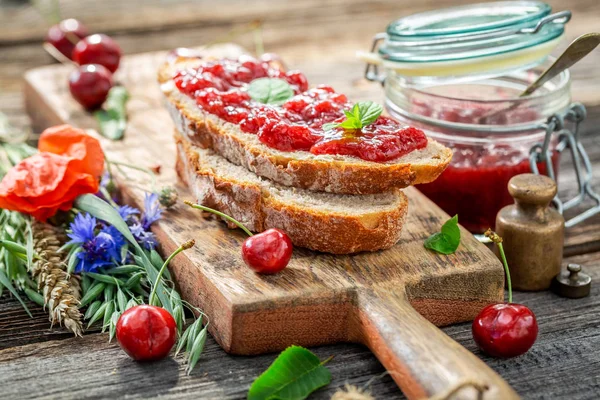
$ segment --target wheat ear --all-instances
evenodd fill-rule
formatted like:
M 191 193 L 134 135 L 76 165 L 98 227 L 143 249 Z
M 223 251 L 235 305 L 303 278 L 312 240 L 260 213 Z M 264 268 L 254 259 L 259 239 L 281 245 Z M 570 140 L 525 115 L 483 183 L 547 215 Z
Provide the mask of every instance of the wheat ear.
M 34 261 L 30 272 L 33 278 L 37 280 L 38 289 L 43 295 L 45 306 L 48 310 L 50 320 L 52 324 L 57 323 L 65 327 L 77 336 L 82 336 L 83 329 L 82 324 L 82 315 L 78 308 L 81 297 L 81 289 L 78 276 L 67 274 L 67 266 L 65 262 L 67 254 L 60 250 L 61 246 L 66 242 L 67 238 L 64 232 L 59 228 L 40 222 L 35 222 L 32 227 L 33 245 L 37 257 Z

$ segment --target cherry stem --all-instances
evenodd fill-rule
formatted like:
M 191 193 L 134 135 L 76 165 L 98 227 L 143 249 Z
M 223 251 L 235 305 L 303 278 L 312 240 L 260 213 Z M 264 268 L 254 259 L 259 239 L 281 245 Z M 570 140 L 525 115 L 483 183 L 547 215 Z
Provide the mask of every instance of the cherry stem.
M 485 236 L 489 238 L 493 242 L 497 245 L 504 268 L 506 276 L 507 285 L 508 293 L 508 303 L 512 303 L 512 287 L 510 273 L 502 242 L 502 238 L 495 232 L 489 229 L 485 232 Z
M 172 253 L 169 256 L 165 261 L 159 271 L 155 281 L 152 287 L 151 294 L 150 292 L 148 304 L 152 305 L 156 296 L 156 291 L 160 280 L 165 270 L 170 262 L 175 256 L 181 252 L 194 246 L 195 242 L 194 240 L 189 240 L 191 241 L 186 242 L 181 245 Z
M 253 233 L 240 222 L 228 215 L 214 209 L 198 204 L 186 200 L 184 203 L 189 206 L 193 208 L 212 213 L 221 217 L 235 224 L 240 228 L 247 234 L 250 236 L 253 236 Z
M 510 273 L 502 242 L 498 242 L 500 243 L 496 243 L 503 263 L 506 275 L 507 284 L 508 292 L 508 303 L 512 303 L 512 287 Z
M 263 34 L 262 23 L 261 21 L 257 21 L 255 22 L 256 26 L 253 30 L 254 41 L 255 47 L 256 56 L 259 57 L 263 54 L 264 54 L 264 49 Z
M 47 42 L 45 42 L 42 46 L 45 51 L 49 54 L 57 61 L 64 65 L 75 66 L 76 64 L 71 60 L 65 56 L 53 45 Z

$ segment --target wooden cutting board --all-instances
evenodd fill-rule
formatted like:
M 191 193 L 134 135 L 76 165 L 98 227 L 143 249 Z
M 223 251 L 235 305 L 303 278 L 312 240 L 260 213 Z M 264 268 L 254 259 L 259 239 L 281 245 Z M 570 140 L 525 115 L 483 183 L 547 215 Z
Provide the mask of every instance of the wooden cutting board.
M 205 311 L 210 318 L 210 331 L 221 346 L 228 352 L 247 355 L 278 351 L 292 344 L 307 346 L 346 341 L 363 343 L 371 348 L 409 398 L 418 399 L 440 394 L 458 385 L 466 384 L 456 398 L 476 398 L 477 391 L 469 383 L 487 387 L 483 397 L 508 399 L 518 397 L 504 381 L 475 356 L 450 339 L 435 327 L 470 320 L 487 304 L 503 300 L 504 276 L 502 266 L 494 254 L 463 229 L 461 246 L 454 255 L 444 256 L 424 250 L 423 241 L 447 220 L 448 216 L 413 187 L 406 190 L 410 202 L 409 213 L 401 241 L 390 250 L 347 256 L 334 256 L 296 248 L 287 270 L 272 276 L 257 275 L 244 265 L 240 255 L 241 244 L 245 237 L 241 232 L 228 230 L 223 223 L 180 204 L 167 213 L 155 229 L 163 253 L 169 253 L 184 241 L 195 239 L 197 245 L 172 261 L 171 270 L 184 298 Z M 191 199 L 188 191 L 178 183 L 174 170 L 175 148 L 172 138 L 173 124 L 162 106 L 163 100 L 155 78 L 156 68 L 164 60 L 165 52 L 128 56 L 123 61 L 116 79 L 128 88 L 131 98 L 128 104 L 129 123 L 125 139 L 118 142 L 102 141 L 107 158 L 144 167 L 163 165 L 157 186 L 176 185 L 182 199 Z M 57 65 L 32 70 L 25 74 L 25 104 L 37 130 L 64 122 L 83 128 L 96 128 L 95 122 L 70 96 L 66 82 L 70 66 Z M 143 196 L 142 191 L 133 187 L 150 187 L 150 182 L 145 174 L 129 170 L 119 176 L 127 198 L 140 207 Z M 243 51 L 234 45 L 222 45 L 210 48 L 211 54 L 235 56 Z

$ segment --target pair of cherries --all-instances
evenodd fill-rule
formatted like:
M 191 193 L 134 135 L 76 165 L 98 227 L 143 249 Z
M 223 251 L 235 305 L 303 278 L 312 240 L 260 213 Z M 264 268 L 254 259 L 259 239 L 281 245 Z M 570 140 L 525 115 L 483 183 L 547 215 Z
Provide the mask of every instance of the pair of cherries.
M 114 83 L 112 75 L 118 68 L 122 52 L 117 43 L 107 35 L 101 34 L 88 35 L 88 30 L 82 23 L 74 19 L 67 19 L 50 28 L 46 37 L 46 42 L 51 45 L 64 56 L 79 65 L 69 76 L 69 86 L 71 94 L 85 109 L 92 110 L 99 108 L 105 101 Z

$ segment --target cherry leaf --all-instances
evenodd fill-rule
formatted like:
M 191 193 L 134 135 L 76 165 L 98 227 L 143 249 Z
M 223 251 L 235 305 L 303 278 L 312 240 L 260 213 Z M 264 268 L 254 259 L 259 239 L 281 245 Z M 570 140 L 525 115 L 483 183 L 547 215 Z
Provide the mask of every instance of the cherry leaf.
M 297 346 L 290 346 L 280 354 L 267 370 L 254 381 L 248 393 L 248 400 L 266 400 L 270 399 L 293 400 L 301 400 L 306 398 L 314 391 L 330 383 L 331 379 L 331 373 L 324 365 L 328 360 L 321 362 L 317 356 L 305 348 Z

